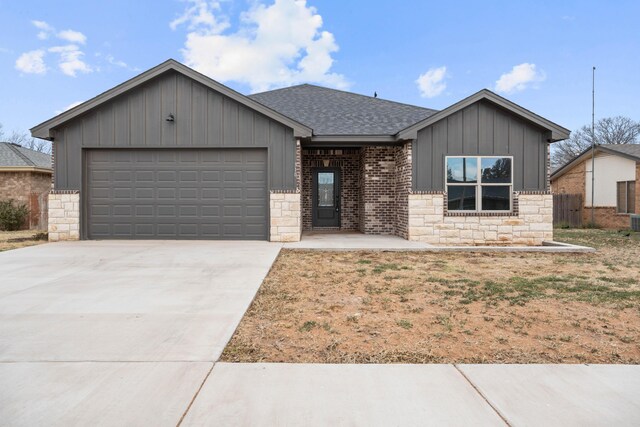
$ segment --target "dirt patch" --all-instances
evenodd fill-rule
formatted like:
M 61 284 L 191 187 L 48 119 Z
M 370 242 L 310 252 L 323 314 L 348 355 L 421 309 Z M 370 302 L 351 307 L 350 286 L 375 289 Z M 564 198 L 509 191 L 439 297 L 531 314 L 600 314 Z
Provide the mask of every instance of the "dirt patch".
M 615 233 L 587 230 L 570 235 L 568 230 L 555 239 L 599 246 L 599 252 L 592 254 L 574 254 L 371 252 L 339 252 L 283 251 L 279 257 L 222 356 L 223 361 L 248 362 L 382 363 L 640 363 L 640 241 Z
M 0 252 L 15 249 L 47 243 L 46 233 L 40 231 L 28 230 L 23 230 L 21 231 L 14 231 L 10 232 L 6 231 L 0 231 Z

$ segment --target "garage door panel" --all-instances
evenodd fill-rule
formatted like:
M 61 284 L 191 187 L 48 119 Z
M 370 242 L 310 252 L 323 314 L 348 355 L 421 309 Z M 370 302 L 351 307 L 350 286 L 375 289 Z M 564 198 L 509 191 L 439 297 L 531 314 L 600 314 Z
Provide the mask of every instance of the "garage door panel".
M 267 183 L 267 152 L 262 149 L 116 149 L 108 150 L 87 150 L 87 229 L 89 238 L 178 239 L 266 239 L 268 198 Z

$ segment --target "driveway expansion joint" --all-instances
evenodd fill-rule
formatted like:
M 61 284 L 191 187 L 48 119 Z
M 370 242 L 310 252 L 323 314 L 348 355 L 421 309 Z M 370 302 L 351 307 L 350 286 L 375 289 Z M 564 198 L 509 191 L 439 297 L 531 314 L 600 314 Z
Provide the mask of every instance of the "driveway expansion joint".
M 489 400 L 484 394 L 470 379 L 458 366 L 457 364 L 453 364 L 453 366 L 475 391 L 492 409 L 500 418 L 507 426 L 512 427 L 512 426 L 507 419 Z
M 213 362 L 211 366 L 200 385 L 196 391 L 189 404 L 183 413 L 180 419 L 176 425 L 176 427 L 180 427 L 189 411 L 200 393 L 206 382 L 210 376 L 216 363 L 217 362 Z

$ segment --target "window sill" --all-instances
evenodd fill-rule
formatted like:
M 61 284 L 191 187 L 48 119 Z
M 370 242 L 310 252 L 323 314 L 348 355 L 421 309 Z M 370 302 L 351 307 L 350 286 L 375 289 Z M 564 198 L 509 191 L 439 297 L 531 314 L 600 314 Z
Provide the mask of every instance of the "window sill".
M 443 215 L 446 217 L 516 217 L 519 215 L 512 211 L 498 212 L 454 212 L 448 211 Z

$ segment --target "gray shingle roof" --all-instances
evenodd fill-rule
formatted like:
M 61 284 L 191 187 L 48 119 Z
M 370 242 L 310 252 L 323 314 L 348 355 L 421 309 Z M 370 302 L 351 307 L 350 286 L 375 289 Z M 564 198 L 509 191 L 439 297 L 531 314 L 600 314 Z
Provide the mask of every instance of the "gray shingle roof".
M 636 158 L 640 159 L 640 144 L 602 144 L 601 146 L 608 149 L 624 154 L 636 157 Z
M 424 119 L 437 112 L 436 110 L 400 103 L 338 90 L 306 84 L 254 94 L 248 97 L 258 102 L 313 129 L 315 135 L 394 135 L 401 130 Z
M 39 152 L 6 142 L 0 142 L 0 167 L 24 167 L 51 168 L 51 156 L 48 154 Z

